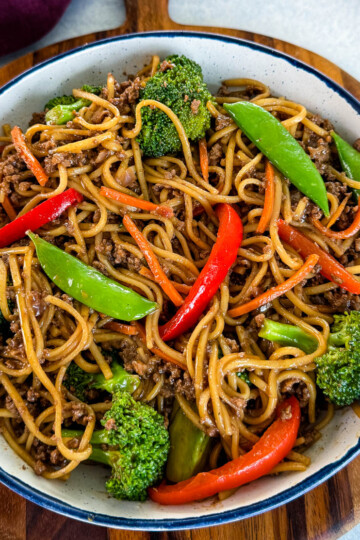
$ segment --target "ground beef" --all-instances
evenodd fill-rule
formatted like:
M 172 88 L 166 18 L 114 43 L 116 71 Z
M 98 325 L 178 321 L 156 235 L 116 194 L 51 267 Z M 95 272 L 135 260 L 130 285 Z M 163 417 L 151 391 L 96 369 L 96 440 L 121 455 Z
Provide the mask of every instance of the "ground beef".
M 116 82 L 115 89 L 115 94 L 114 98 L 110 100 L 119 110 L 122 115 L 128 114 L 131 110 L 131 105 L 135 104 L 139 97 L 140 90 L 141 86 L 141 82 L 139 76 L 133 80 L 129 80 L 119 84 Z
M 84 166 L 88 161 L 88 157 L 85 152 L 77 153 L 70 153 L 66 152 L 62 153 L 61 152 L 45 157 L 44 162 L 44 166 L 45 172 L 49 175 L 57 171 L 59 164 L 62 164 L 65 168 L 74 167 Z
M 109 117 L 110 116 L 110 112 L 107 109 L 99 108 L 92 114 L 91 118 L 91 122 L 94 124 L 99 124 L 103 122 L 105 118 Z
M 10 194 L 9 184 L 11 183 L 18 182 L 20 178 L 20 173 L 26 170 L 26 166 L 24 162 L 20 156 L 16 153 L 14 154 L 10 154 L 2 161 L 0 161 L 0 178 L 1 186 L 3 191 L 5 190 L 6 194 Z
M 310 157 L 314 162 L 320 174 L 324 174 L 326 170 L 326 167 L 330 160 L 331 154 L 330 147 L 329 143 L 319 138 L 317 147 L 308 146 L 307 149 L 309 153 Z
M 10 413 L 14 414 L 16 418 L 20 419 L 20 416 L 18 411 L 13 401 L 9 395 L 7 395 L 5 399 L 5 407 Z
M 36 112 L 32 114 L 32 117 L 29 123 L 29 127 L 30 126 L 37 124 L 45 124 L 45 112 L 40 112 L 36 113 Z
M 348 189 L 349 189 L 347 185 L 340 182 L 336 180 L 333 181 L 325 182 L 326 190 L 330 193 L 334 195 L 340 200 L 342 200 L 345 196 L 349 194 Z
M 34 311 L 36 317 L 41 316 L 44 312 L 46 308 L 46 304 L 44 300 L 44 296 L 47 296 L 48 292 L 46 291 L 43 293 L 38 290 L 33 290 L 30 294 L 30 302 Z
M 35 474 L 40 476 L 47 470 L 46 466 L 41 460 L 37 460 L 34 465 L 34 470 Z
M 295 379 L 289 379 L 283 382 L 281 386 L 281 392 L 292 395 L 296 395 L 299 401 L 301 408 L 305 407 L 308 403 L 310 398 L 310 394 L 306 384 L 300 379 L 293 378 Z
M 106 430 L 112 430 L 116 429 L 116 424 L 114 419 L 113 418 L 109 418 L 106 422 L 104 427 L 105 427 Z
M 324 292 L 324 296 L 330 306 L 331 305 L 333 307 L 335 312 L 343 312 L 347 310 L 351 310 L 360 311 L 360 295 L 355 295 L 343 289 L 339 288 L 333 291 Z
M 164 60 L 160 65 L 159 71 L 162 72 L 164 72 L 169 69 L 173 69 L 174 67 L 174 65 L 170 62 L 168 60 Z
M 356 150 L 359 152 L 360 152 L 360 138 L 359 138 L 355 140 L 353 144 L 353 146 L 355 149 Z
M 95 166 L 99 165 L 105 161 L 111 154 L 111 153 L 109 150 L 103 149 L 104 150 L 100 150 L 100 151 L 95 157 L 90 160 L 90 164 Z
M 230 125 L 232 122 L 231 118 L 230 118 L 227 116 L 220 114 L 216 117 L 215 122 L 215 131 L 218 131 Z
M 199 114 L 198 113 L 198 110 L 201 103 L 201 101 L 196 99 L 195 99 L 191 102 L 191 106 L 190 106 L 192 114 L 195 115 Z
M 84 403 L 78 402 L 72 402 L 71 405 L 72 421 L 81 424 L 81 425 L 85 425 L 92 420 L 92 417 L 88 415 L 88 411 L 86 406 Z
M 210 166 L 214 166 L 218 165 L 222 157 L 223 153 L 222 147 L 220 143 L 215 143 L 211 148 L 209 154 L 209 164 Z

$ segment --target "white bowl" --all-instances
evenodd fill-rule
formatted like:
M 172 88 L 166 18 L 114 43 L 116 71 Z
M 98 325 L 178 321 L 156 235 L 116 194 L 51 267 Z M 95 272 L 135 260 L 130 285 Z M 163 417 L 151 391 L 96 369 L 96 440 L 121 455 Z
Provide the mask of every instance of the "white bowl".
M 0 123 L 16 123 L 26 127 L 33 111 L 40 111 L 49 98 L 69 92 L 85 83 L 103 84 L 110 70 L 121 81 L 123 72 L 134 73 L 155 53 L 163 57 L 171 53 L 184 54 L 202 65 L 205 79 L 213 90 L 219 87 L 221 80 L 236 77 L 258 78 L 269 86 L 273 94 L 287 97 L 303 104 L 311 111 L 331 119 L 339 133 L 351 141 L 360 136 L 360 104 L 347 92 L 316 70 L 284 54 L 261 45 L 234 38 L 191 32 L 153 32 L 142 34 L 121 36 L 108 39 L 73 50 L 36 66 L 4 86 L 0 93 Z M 286 473 L 275 477 L 265 477 L 239 489 L 233 496 L 221 502 L 212 500 L 174 507 L 160 506 L 150 501 L 143 503 L 123 502 L 110 498 L 103 487 L 107 471 L 101 467 L 79 466 L 67 482 L 46 480 L 38 476 L 17 457 L 0 437 L 0 481 L 15 491 L 34 502 L 49 509 L 77 519 L 117 528 L 151 530 L 187 529 L 225 523 L 261 513 L 294 499 L 324 481 L 343 467 L 360 452 L 359 434 L 360 421 L 350 407 L 337 412 L 332 422 L 324 429 L 322 438 L 307 452 L 313 462 L 305 472 Z

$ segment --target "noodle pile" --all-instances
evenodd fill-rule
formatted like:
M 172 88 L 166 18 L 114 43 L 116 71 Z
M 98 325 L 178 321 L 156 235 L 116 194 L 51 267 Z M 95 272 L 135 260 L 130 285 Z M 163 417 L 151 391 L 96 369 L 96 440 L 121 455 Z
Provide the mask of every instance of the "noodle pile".
M 264 83 L 248 79 L 226 80 L 215 105 L 209 102 L 208 108 L 219 130 L 210 129 L 206 137 L 210 158 L 217 149 L 220 154 L 215 164 L 210 160 L 208 183 L 201 175 L 197 145 L 190 143 L 178 118 L 165 106 L 151 100 L 140 102 L 128 115 L 122 115 L 112 101 L 118 84 L 110 74 L 101 98 L 78 89 L 73 91 L 75 97 L 90 100 L 91 104 L 65 126 L 31 125 L 25 135 L 28 146 L 39 160 L 67 153 L 78 156 L 92 150 L 92 159 L 70 166 L 59 159 L 45 188 L 39 185 L 29 170 L 21 171 L 11 188 L 18 215 L 22 215 L 41 202 L 71 187 L 83 194 L 85 200 L 60 218 L 38 231 L 41 236 L 158 304 L 160 309 L 147 316 L 145 324 L 146 336 L 121 334 L 105 327 L 111 320 L 61 293 L 42 271 L 29 239 L 0 250 L 0 310 L 12 324 L 14 339 L 0 347 L 1 429 L 6 441 L 23 460 L 46 478 L 65 478 L 91 454 L 90 440 L 96 421 L 112 404 L 107 400 L 82 405 L 62 384 L 69 364 L 74 362 L 87 372 L 112 376 L 107 352 L 112 348 L 121 351 L 136 350 L 137 357 L 132 366 L 141 376 L 141 384 L 134 394 L 135 399 L 147 402 L 166 416 L 175 398 L 194 424 L 216 439 L 209 460 L 210 469 L 216 467 L 222 455 L 231 460 L 248 451 L 274 418 L 276 406 L 286 393 L 298 391 L 305 418 L 295 449 L 273 471 L 305 470 L 311 461 L 302 451 L 320 436 L 320 431 L 333 417 L 333 405 L 327 404 L 327 413 L 321 413 L 316 402 L 315 359 L 324 353 L 334 308 L 329 302 L 316 300 L 337 287 L 333 282 L 316 282 L 316 272 L 305 282 L 257 312 L 234 319 L 227 314 L 231 308 L 288 279 L 304 263 L 299 255 L 279 239 L 276 222 L 280 216 L 305 231 L 310 238 L 339 258 L 350 251 L 355 238 L 339 241 L 321 236 L 308 219 L 310 202 L 283 178 L 275 175 L 275 201 L 268 231 L 261 235 L 254 234 L 264 205 L 264 157 L 225 113 L 222 103 L 249 99 L 277 116 L 291 133 L 305 146 L 311 137 L 329 142 L 329 132 L 300 104 L 272 96 Z M 244 225 L 244 238 L 235 265 L 195 328 L 173 342 L 165 343 L 159 336 L 159 324 L 166 322 L 173 307 L 151 275 L 123 261 L 136 261 L 146 267 L 143 255 L 122 224 L 121 216 L 127 211 L 152 247 L 168 277 L 176 284 L 184 298 L 205 264 L 216 237 L 218 223 L 212 206 L 221 202 L 238 205 Z M 145 106 L 159 107 L 172 119 L 181 140 L 183 153 L 175 157 L 143 158 L 135 138 L 141 130 L 141 108 Z M 296 325 L 316 338 L 318 345 L 315 353 L 307 354 L 299 348 L 265 344 L 256 335 L 264 312 L 271 318 Z M 172 219 L 122 206 L 98 194 L 102 185 L 158 204 L 165 203 L 175 211 Z M 73 419 L 75 410 L 81 411 L 84 434 L 77 448 L 69 448 L 61 435 L 62 424 Z M 198 412 L 194 412 L 180 385 L 170 387 L 166 359 L 174 363 L 179 381 L 187 378 Z M 331 216 L 340 219 L 342 198 L 328 191 Z M 15 154 L 8 127 L 4 125 L 3 161 Z M 331 165 L 331 171 L 337 182 L 352 187 L 360 187 Z M 159 59 L 155 57 L 138 75 L 142 81 L 154 73 Z M 36 451 L 42 443 L 51 455 L 45 465 L 40 463 Z M 360 261 L 349 266 L 351 274 L 360 275 Z M 7 299 L 16 301 L 16 310 L 11 315 Z M 250 384 L 236 374 L 248 370 Z M 39 298 L 46 307 L 40 310 L 33 298 Z M 113 250 L 120 256 L 114 263 Z

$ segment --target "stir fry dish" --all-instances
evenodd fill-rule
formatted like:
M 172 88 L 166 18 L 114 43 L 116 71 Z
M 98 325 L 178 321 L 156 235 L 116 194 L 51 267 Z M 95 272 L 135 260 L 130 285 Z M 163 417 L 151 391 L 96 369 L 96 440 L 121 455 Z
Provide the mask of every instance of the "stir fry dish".
M 223 81 L 217 95 L 210 94 L 199 65 L 188 57 L 173 55 L 161 60 L 156 54 L 137 74 L 119 83 L 111 73 L 102 86 L 92 86 L 90 81 L 66 96 L 50 96 L 42 112 L 34 113 L 27 129 L 5 123 L 0 141 L 0 426 L 6 442 L 36 474 L 48 479 L 69 479 L 72 471 L 84 462 L 107 467 L 106 489 L 114 498 L 135 501 L 150 499 L 162 505 L 184 504 L 214 496 L 224 499 L 241 486 L 268 474 L 305 471 L 311 462 L 306 450 L 318 440 L 338 407 L 350 406 L 360 397 L 360 140 L 345 141 L 329 121 L 286 98 L 274 96 L 263 82 L 242 78 Z

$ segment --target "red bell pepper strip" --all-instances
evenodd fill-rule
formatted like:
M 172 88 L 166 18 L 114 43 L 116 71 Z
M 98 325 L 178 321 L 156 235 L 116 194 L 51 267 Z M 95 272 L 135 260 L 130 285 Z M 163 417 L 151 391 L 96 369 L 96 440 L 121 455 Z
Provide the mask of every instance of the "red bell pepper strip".
M 234 489 L 253 481 L 269 473 L 280 461 L 286 457 L 293 447 L 296 439 L 300 423 L 300 408 L 298 400 L 293 396 L 278 405 L 277 418 L 270 426 L 249 452 L 235 459 L 216 469 L 206 472 L 202 472 L 191 478 L 173 485 L 162 484 L 157 487 L 153 487 L 148 490 L 149 495 L 152 500 L 163 505 L 175 505 L 184 504 L 209 497 L 226 490 Z
M 219 288 L 226 276 L 230 268 L 236 259 L 238 250 L 241 244 L 243 233 L 243 229 L 241 220 L 237 213 L 229 204 L 221 203 L 214 208 L 219 221 L 219 227 L 216 241 L 213 247 L 208 260 L 191 289 L 183 304 L 177 312 L 174 317 L 159 329 L 160 335 L 164 341 L 174 339 L 196 324 L 199 318 Z
M 79 203 L 83 200 L 83 196 L 79 192 L 72 188 L 45 201 L 25 214 L 17 218 L 13 221 L 0 229 L 0 248 L 7 246 L 24 237 L 27 230 L 35 231 L 42 226 L 58 217 L 68 208 Z
M 280 219 L 277 221 L 279 237 L 295 249 L 304 259 L 313 253 L 319 256 L 318 263 L 321 267 L 320 273 L 326 278 L 346 290 L 356 295 L 360 295 L 360 282 L 352 275 L 333 257 L 322 249 L 315 243 L 309 239 L 300 232 Z

